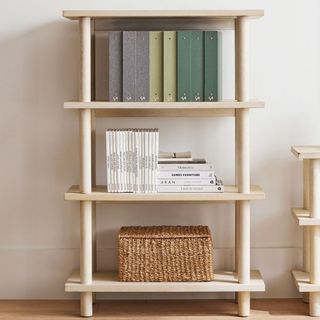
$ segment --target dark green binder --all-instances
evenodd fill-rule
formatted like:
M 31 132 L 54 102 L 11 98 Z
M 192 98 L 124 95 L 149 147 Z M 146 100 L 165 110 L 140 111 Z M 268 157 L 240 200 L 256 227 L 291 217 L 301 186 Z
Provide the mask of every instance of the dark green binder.
M 221 99 L 221 63 L 220 59 L 221 55 L 221 32 L 213 31 L 205 31 L 204 44 L 205 49 L 204 76 L 204 101 L 217 101 Z
M 204 77 L 204 50 L 203 31 L 190 31 L 190 42 L 191 54 L 190 58 L 191 72 L 191 82 L 190 86 L 191 90 L 191 101 L 203 101 L 203 95 L 204 91 L 203 87 Z
M 190 31 L 178 31 L 177 34 L 177 101 L 191 101 L 190 81 L 191 77 L 190 54 Z

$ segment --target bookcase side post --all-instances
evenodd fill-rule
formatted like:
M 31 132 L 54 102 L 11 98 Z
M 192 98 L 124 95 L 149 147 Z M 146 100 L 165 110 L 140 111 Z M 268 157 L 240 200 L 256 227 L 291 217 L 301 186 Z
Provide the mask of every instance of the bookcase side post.
M 310 164 L 310 160 L 308 159 L 304 159 L 303 162 L 303 205 L 304 209 L 309 210 L 310 208 L 310 193 L 309 182 Z M 303 268 L 305 272 L 309 273 L 310 271 L 310 227 L 304 225 L 303 230 Z M 309 293 L 303 293 L 303 301 L 307 303 L 309 302 Z
M 95 115 L 95 110 L 91 110 L 91 146 L 92 176 L 92 186 L 96 186 L 96 136 Z M 92 211 L 92 271 L 93 273 L 97 271 L 97 241 L 96 220 L 96 203 L 94 200 L 92 203 L 91 201 Z M 92 293 L 92 299 L 94 303 L 96 300 L 96 293 Z
M 310 164 L 309 176 L 310 181 L 309 185 L 310 189 L 310 218 L 320 218 L 320 159 L 311 159 Z M 310 280 L 311 284 L 320 284 L 320 226 L 311 226 L 310 229 Z M 320 316 L 320 292 L 310 292 L 309 297 L 309 314 L 312 316 Z
M 239 187 L 239 155 L 238 151 L 239 143 L 239 123 L 238 118 L 239 117 L 235 116 L 235 177 L 235 185 Z M 239 231 L 238 233 L 239 226 L 238 222 L 239 208 L 239 201 L 235 201 L 235 229 L 234 262 L 234 270 L 237 274 L 238 270 L 238 241 Z M 237 69 L 238 63 L 238 37 L 234 36 L 235 46 L 235 66 Z M 235 99 L 237 99 L 239 95 L 238 90 L 238 85 L 237 87 L 239 73 L 235 69 Z M 236 291 L 235 296 L 235 301 L 237 304 L 238 300 L 238 294 Z M 235 19 L 234 21 L 234 31 L 236 27 L 235 24 Z M 235 115 L 236 115 L 236 109 L 235 111 Z
M 250 177 L 249 144 L 250 140 L 249 133 L 249 109 L 245 108 L 236 110 L 236 158 L 238 162 L 236 175 L 238 186 L 238 191 L 242 193 L 250 193 Z M 237 266 L 239 283 L 250 283 L 250 202 L 246 200 L 244 201 L 239 201 L 237 208 Z M 237 17 L 235 24 L 236 62 L 236 100 L 241 101 L 248 101 L 248 95 L 248 17 Z M 238 297 L 238 312 L 239 316 L 249 316 L 250 312 L 250 291 L 239 292 Z
M 92 186 L 96 186 L 96 113 L 94 109 L 91 112 L 91 166 Z M 95 19 L 91 19 L 91 57 L 90 55 L 91 63 L 91 100 L 94 101 L 95 99 Z M 97 238 L 96 231 L 96 202 L 92 202 L 92 268 L 93 272 L 97 272 L 97 241 L 96 236 Z M 93 294 L 94 299 L 96 294 Z
M 92 283 L 92 201 L 80 201 L 80 282 L 87 284 Z M 92 188 L 92 177 L 91 158 L 92 154 L 91 145 L 92 134 L 91 129 L 91 109 L 84 109 L 80 111 L 80 187 L 82 193 L 90 193 Z M 91 19 L 88 17 L 79 18 L 80 40 L 80 101 L 87 102 L 91 101 Z M 84 292 L 80 294 L 81 315 L 87 317 L 92 315 L 92 292 Z

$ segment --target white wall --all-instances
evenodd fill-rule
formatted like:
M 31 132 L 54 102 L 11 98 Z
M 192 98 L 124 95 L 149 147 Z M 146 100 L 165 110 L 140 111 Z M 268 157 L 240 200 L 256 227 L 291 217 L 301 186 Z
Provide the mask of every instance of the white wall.
M 79 244 L 79 204 L 63 201 L 63 192 L 71 185 L 79 182 L 78 135 L 77 113 L 63 110 L 63 101 L 78 98 L 78 42 L 77 25 L 60 17 L 62 9 L 232 9 L 265 8 L 265 17 L 251 23 L 251 97 L 265 100 L 265 110 L 253 110 L 251 114 L 252 182 L 261 184 L 267 195 L 267 200 L 252 204 L 252 266 L 260 269 L 265 277 L 267 290 L 262 297 L 297 297 L 289 272 L 291 268 L 301 266 L 301 233 L 290 214 L 290 207 L 301 204 L 301 164 L 289 153 L 292 144 L 319 144 L 320 132 L 319 84 L 320 80 L 320 9 L 318 0 L 258 0 L 180 1 L 176 0 L 148 1 L 96 1 L 2 0 L 0 6 L 2 16 L 0 31 L 0 83 L 1 113 L 0 120 L 1 162 L 0 267 L 0 298 L 71 298 L 76 296 L 64 293 L 64 282 L 69 273 L 79 264 L 78 248 Z M 232 268 L 233 222 L 234 217 L 231 205 L 99 205 L 98 228 L 99 264 L 101 268 L 116 269 L 116 234 L 121 225 L 144 224 L 210 224 L 214 234 L 216 265 Z M 144 126 L 159 127 L 161 132 L 161 145 L 163 149 L 174 148 L 178 145 L 214 162 L 217 171 L 227 184 L 233 182 L 233 119 L 126 119 L 98 120 L 98 183 L 104 183 L 104 151 L 103 130 L 108 127 Z M 113 298 L 130 297 L 126 295 L 109 296 Z

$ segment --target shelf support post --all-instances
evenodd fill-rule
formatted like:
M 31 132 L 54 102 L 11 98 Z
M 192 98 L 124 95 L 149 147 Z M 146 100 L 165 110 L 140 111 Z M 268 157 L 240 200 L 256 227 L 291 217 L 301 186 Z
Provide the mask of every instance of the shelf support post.
M 80 279 L 81 283 L 89 284 L 92 283 L 92 201 L 80 201 Z M 84 109 L 80 111 L 80 188 L 82 193 L 90 193 L 92 188 L 92 175 L 91 158 L 92 154 L 91 145 L 92 134 L 91 129 L 91 109 Z M 80 38 L 80 101 L 87 102 L 91 101 L 91 19 L 88 17 L 79 18 Z M 81 315 L 87 317 L 92 315 L 92 292 L 84 292 L 80 294 Z
M 310 160 L 308 159 L 304 159 L 303 162 L 303 205 L 304 209 L 309 210 L 310 210 L 310 190 L 309 186 L 310 184 L 309 180 L 310 172 Z M 303 229 L 303 268 L 305 272 L 309 273 L 310 271 L 310 229 L 308 226 L 304 226 Z M 303 301 L 307 303 L 309 302 L 309 294 L 307 293 L 303 293 Z
M 310 206 L 310 218 L 320 218 L 320 159 L 311 159 L 310 162 L 309 178 L 310 182 L 309 184 Z M 320 285 L 320 226 L 310 226 L 310 283 Z M 320 316 L 320 292 L 309 292 L 309 314 L 312 316 Z
M 250 141 L 249 132 L 249 109 L 245 108 L 236 110 L 235 128 L 236 158 L 237 163 L 236 168 L 236 180 L 238 187 L 238 191 L 242 193 L 250 193 L 250 176 L 249 145 Z M 238 278 L 240 283 L 250 283 L 250 201 L 245 201 L 239 201 L 236 205 L 236 243 L 237 247 L 236 251 Z M 235 76 L 236 100 L 241 101 L 247 101 L 249 96 L 248 91 L 248 53 L 249 49 L 248 36 L 248 17 L 238 17 L 235 22 L 235 55 L 236 59 L 235 64 Z M 238 292 L 238 312 L 239 316 L 249 316 L 250 312 L 250 292 Z

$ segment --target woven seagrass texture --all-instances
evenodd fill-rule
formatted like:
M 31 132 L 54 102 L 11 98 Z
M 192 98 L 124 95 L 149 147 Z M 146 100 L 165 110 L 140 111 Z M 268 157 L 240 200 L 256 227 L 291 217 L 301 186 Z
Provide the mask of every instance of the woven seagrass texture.
M 171 282 L 194 281 L 209 281 L 213 280 L 213 259 L 212 255 L 213 245 L 210 231 L 207 226 L 153 226 L 149 227 L 122 227 L 119 234 L 119 281 L 146 282 Z

